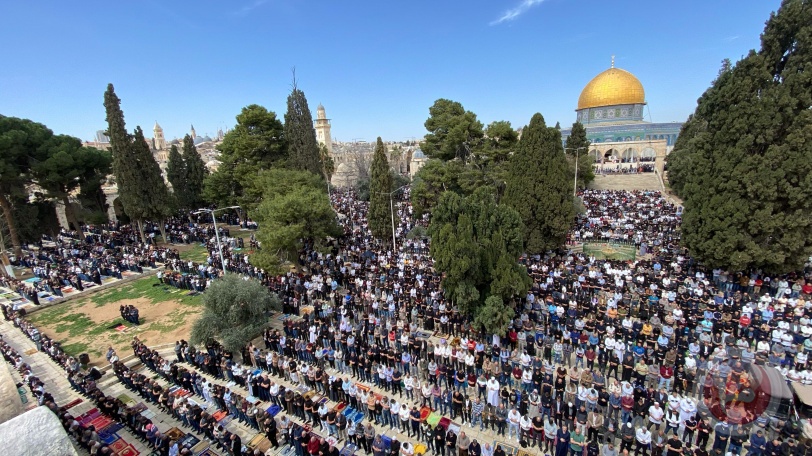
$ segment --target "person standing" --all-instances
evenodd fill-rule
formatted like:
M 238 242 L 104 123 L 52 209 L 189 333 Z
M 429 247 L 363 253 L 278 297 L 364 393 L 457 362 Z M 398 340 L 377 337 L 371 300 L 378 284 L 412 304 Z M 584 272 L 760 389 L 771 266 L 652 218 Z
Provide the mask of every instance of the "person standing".
M 508 414 L 509 413 L 502 402 L 498 407 L 495 412 L 495 417 L 498 431 L 496 435 L 505 436 L 505 430 Z
M 639 456 L 641 452 L 643 456 L 647 456 L 652 440 L 652 436 L 649 430 L 644 426 L 642 426 L 636 430 L 636 441 L 635 456 Z
M 508 440 L 515 434 L 516 441 L 519 441 L 519 434 L 520 436 L 519 428 L 521 416 L 515 407 L 510 410 L 507 416 L 508 422 Z
M 568 456 L 570 451 L 570 433 L 568 427 L 566 423 L 563 423 L 559 429 L 556 435 L 555 448 L 555 456 Z
M 582 433 L 580 427 L 576 426 L 574 430 L 570 434 L 570 450 L 571 456 L 581 456 L 584 448 L 584 444 L 586 440 L 586 436 Z
M 457 439 L 457 444 L 458 456 L 468 456 L 469 447 L 471 446 L 471 440 L 464 431 L 461 431 Z

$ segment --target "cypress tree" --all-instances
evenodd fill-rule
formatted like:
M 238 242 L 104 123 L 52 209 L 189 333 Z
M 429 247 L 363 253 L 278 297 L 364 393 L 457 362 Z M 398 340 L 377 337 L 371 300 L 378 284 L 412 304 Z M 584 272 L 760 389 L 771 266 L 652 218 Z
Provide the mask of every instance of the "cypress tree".
M 285 137 L 289 147 L 289 163 L 294 169 L 311 172 L 320 176 L 323 175 L 322 165 L 319 152 L 319 145 L 317 141 L 311 113 L 304 93 L 296 87 L 294 81 L 294 87 L 287 99 L 287 111 L 285 115 L 285 123 L 284 127 Z
M 147 242 L 143 229 L 143 221 L 148 220 L 162 221 L 171 213 L 169 193 L 162 176 L 160 168 L 156 161 L 140 127 L 136 128 L 134 135 L 130 135 L 126 129 L 123 112 L 120 107 L 120 100 L 114 91 L 113 85 L 109 83 L 104 98 L 108 128 L 107 134 L 110 140 L 113 157 L 113 172 L 115 176 L 120 200 L 127 215 L 137 223 L 142 242 Z M 164 224 L 160 223 L 161 231 L 164 235 Z
M 175 199 L 179 208 L 187 208 L 186 203 L 186 198 L 184 194 L 187 188 L 185 163 L 176 145 L 173 144 L 170 149 L 166 171 L 167 179 L 172 186 Z
M 812 50 L 812 4 L 803 0 L 784 0 L 779 10 L 770 16 L 761 38 L 761 50 L 752 52 L 733 66 L 726 62 L 717 78 L 699 100 L 696 111 L 684 125 L 674 150 L 668 157 L 670 184 L 684 202 L 682 241 L 694 256 L 709 267 L 728 268 L 737 272 L 758 267 L 771 274 L 788 272 L 800 269 L 812 253 L 812 155 Z
M 564 243 L 566 235 L 574 220 L 575 210 L 569 170 L 563 147 L 559 129 L 547 127 L 541 114 L 537 113 L 532 118 L 529 124 L 523 131 L 517 152 L 511 158 L 505 194 L 503 202 L 516 210 L 520 215 L 524 224 L 525 253 L 535 254 L 560 247 Z
M 198 207 L 202 200 L 203 183 L 208 173 L 208 171 L 190 135 L 188 134 L 184 137 L 183 144 L 183 153 L 182 158 L 184 163 L 186 188 L 186 207 L 191 208 Z
M 128 199 L 130 207 L 125 206 L 125 210 L 139 225 L 143 241 L 143 221 L 150 220 L 159 222 L 159 227 L 165 240 L 163 220 L 172 214 L 171 199 L 160 169 L 145 138 L 141 127 L 137 126 L 135 130 L 131 151 L 136 165 L 135 173 L 136 180 L 135 185 L 123 189 L 119 185 L 119 194 L 125 193 L 129 195 Z
M 570 172 L 573 174 L 573 179 L 575 172 L 575 153 L 578 157 L 577 164 L 577 183 L 580 188 L 584 188 L 594 180 L 593 159 L 589 154 L 590 142 L 587 138 L 586 130 L 582 123 L 576 121 L 572 126 L 570 134 L 566 141 L 566 153 L 569 163 Z
M 392 215 L 390 201 L 393 183 L 392 175 L 390 170 L 385 147 L 380 137 L 378 136 L 371 166 L 370 187 L 370 202 L 368 216 L 370 229 L 375 237 L 379 239 L 387 239 L 391 234 Z
M 104 103 L 108 128 L 106 134 L 110 141 L 111 152 L 113 157 L 112 168 L 119 194 L 119 199 L 124 210 L 131 219 L 137 221 L 142 241 L 145 241 L 140 217 L 134 215 L 135 207 L 139 204 L 137 192 L 130 191 L 139 185 L 137 181 L 137 170 L 138 164 L 133 153 L 133 137 L 127 132 L 123 112 L 120 107 L 120 99 L 115 93 L 113 84 L 108 84 L 104 97 Z

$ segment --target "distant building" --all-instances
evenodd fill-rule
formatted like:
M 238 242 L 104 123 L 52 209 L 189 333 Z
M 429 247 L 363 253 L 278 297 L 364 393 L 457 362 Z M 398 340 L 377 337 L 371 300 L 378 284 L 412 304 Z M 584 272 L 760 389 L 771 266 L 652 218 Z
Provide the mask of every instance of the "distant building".
M 632 73 L 615 67 L 613 58 L 611 67 L 593 78 L 585 87 L 581 93 L 576 110 L 577 120 L 585 126 L 588 138 L 591 144 L 589 153 L 599 166 L 631 167 L 636 166 L 641 162 L 656 162 L 658 169 L 661 173 L 665 155 L 672 150 L 682 126 L 680 122 L 664 123 L 652 123 L 644 120 L 645 92 L 642 84 Z M 571 128 L 561 130 L 564 141 L 570 134 Z

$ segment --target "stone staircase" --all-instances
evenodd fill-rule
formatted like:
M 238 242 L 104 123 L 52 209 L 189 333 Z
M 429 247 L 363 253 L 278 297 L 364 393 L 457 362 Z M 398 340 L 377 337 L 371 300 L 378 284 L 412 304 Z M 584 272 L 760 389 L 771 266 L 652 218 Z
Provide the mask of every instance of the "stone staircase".
M 649 190 L 660 191 L 661 187 L 660 182 L 656 174 L 652 173 L 640 173 L 638 174 L 624 174 L 596 175 L 594 181 L 590 184 L 590 188 L 602 190 Z

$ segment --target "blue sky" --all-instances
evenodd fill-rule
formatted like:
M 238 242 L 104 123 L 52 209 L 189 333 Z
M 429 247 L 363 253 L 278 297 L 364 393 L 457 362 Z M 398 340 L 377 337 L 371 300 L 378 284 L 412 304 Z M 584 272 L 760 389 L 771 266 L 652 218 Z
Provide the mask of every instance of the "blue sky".
M 651 121 L 683 121 L 716 74 L 724 57 L 735 61 L 757 46 L 767 16 L 781 4 L 778 0 L 684 0 L 679 2 L 616 0 L 423 0 L 382 2 L 309 0 L 142 0 L 102 1 L 26 0 L 0 4 L 0 40 L 5 43 L 0 75 L 0 114 L 34 119 L 59 132 L 90 140 L 95 130 L 104 129 L 103 93 L 109 81 L 116 85 L 130 130 L 138 124 L 149 131 L 156 120 L 163 126 L 167 138 L 182 137 L 193 123 L 198 134 L 214 134 L 219 127 L 230 127 L 242 107 L 256 102 L 283 116 L 293 66 L 313 112 L 320 101 L 333 121 L 333 138 L 344 141 L 366 139 L 402 140 L 423 135 L 429 107 L 438 98 L 451 98 L 477 114 L 481 121 L 508 120 L 517 128 L 527 123 L 534 112 L 541 112 L 549 124 L 571 125 L 580 90 L 595 75 L 609 67 L 612 54 L 616 56 L 616 66 L 635 73 L 645 86 Z

